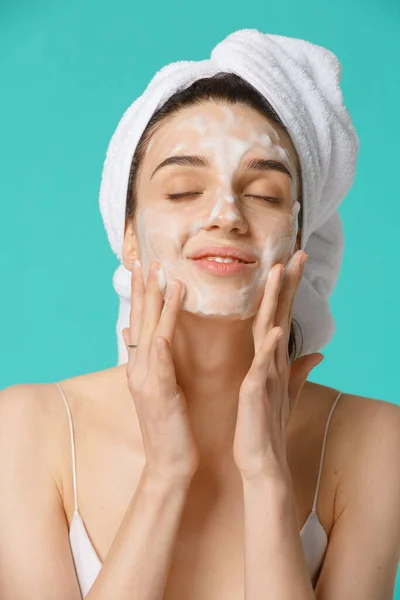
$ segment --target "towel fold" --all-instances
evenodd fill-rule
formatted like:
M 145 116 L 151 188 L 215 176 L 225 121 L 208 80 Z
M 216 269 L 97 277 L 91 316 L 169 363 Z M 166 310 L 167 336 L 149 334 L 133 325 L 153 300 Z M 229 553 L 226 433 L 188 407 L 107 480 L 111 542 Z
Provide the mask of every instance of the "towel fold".
M 359 146 L 358 138 L 344 103 L 340 86 L 341 66 L 337 57 L 327 49 L 304 40 L 259 32 L 254 29 L 243 29 L 230 34 L 212 50 L 210 59 L 199 61 L 179 61 L 165 66 L 157 72 L 141 96 L 126 110 L 113 135 L 108 148 L 103 170 L 100 191 L 100 209 L 110 244 L 117 257 L 121 260 L 125 217 L 125 207 L 131 161 L 139 139 L 152 115 L 176 92 L 188 87 L 196 80 L 222 72 L 234 73 L 255 87 L 270 103 L 288 130 L 299 157 L 302 171 L 303 205 L 303 223 L 301 245 L 309 257 L 293 306 L 293 317 L 301 327 L 302 335 L 295 329 L 296 340 L 302 347 L 301 355 L 319 351 L 331 340 L 335 327 L 329 304 L 329 298 L 338 279 L 344 246 L 343 232 L 338 207 L 347 194 L 354 180 Z M 121 301 L 117 323 L 118 365 L 127 361 L 127 355 L 121 330 L 129 325 L 130 299 L 130 272 L 121 264 L 114 273 L 113 282 Z

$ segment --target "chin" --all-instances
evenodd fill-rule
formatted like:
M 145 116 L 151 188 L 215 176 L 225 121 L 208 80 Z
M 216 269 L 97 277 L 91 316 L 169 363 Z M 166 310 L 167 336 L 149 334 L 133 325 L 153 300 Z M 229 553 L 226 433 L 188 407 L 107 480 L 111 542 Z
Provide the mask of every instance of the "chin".
M 207 314 L 199 312 L 197 313 L 191 313 L 200 317 L 209 319 L 210 320 L 228 321 L 230 322 L 234 321 L 243 320 L 243 318 L 241 314 L 235 313 L 224 314 L 214 313 L 209 313 Z
M 247 309 L 242 310 L 244 311 L 229 309 L 224 310 L 221 306 L 220 311 L 215 308 L 202 309 L 200 308 L 196 309 L 184 304 L 181 309 L 181 312 L 188 314 L 194 315 L 202 319 L 230 322 L 246 320 L 256 315 L 257 310 L 250 311 Z

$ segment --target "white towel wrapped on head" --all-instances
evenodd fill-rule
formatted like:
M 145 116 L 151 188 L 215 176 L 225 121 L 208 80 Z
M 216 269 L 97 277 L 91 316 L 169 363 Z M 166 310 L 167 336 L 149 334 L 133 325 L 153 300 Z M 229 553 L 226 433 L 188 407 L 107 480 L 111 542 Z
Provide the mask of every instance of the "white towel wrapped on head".
M 359 141 L 344 103 L 340 86 L 341 66 L 336 56 L 325 48 L 300 39 L 262 33 L 253 29 L 244 29 L 231 33 L 213 49 L 210 59 L 199 61 L 181 61 L 169 64 L 156 73 L 144 92 L 125 112 L 110 141 L 103 170 L 100 192 L 100 209 L 111 246 L 118 258 L 122 260 L 122 251 L 128 181 L 132 158 L 139 140 L 151 116 L 176 92 L 187 88 L 196 80 L 221 72 L 234 73 L 252 85 L 266 98 L 287 128 L 299 157 L 302 173 L 302 201 L 303 221 L 301 245 L 309 257 L 293 306 L 293 318 L 299 323 L 303 336 L 301 340 L 295 327 L 296 340 L 302 347 L 301 355 L 320 351 L 330 340 L 334 331 L 334 324 L 329 305 L 329 299 L 339 275 L 344 245 L 342 225 L 338 212 L 338 207 L 348 192 L 354 180 L 359 146 Z M 115 272 L 113 279 L 114 286 L 120 297 L 120 309 L 117 323 L 118 365 L 127 361 L 127 355 L 121 330 L 129 325 L 131 273 L 121 264 Z

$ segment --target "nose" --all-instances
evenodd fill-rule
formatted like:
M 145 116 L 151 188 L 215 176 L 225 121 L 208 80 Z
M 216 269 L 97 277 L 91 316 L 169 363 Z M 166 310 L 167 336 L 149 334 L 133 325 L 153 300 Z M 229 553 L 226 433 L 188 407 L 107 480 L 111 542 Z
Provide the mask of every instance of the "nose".
M 239 233 L 246 233 L 248 229 L 248 223 L 236 201 L 236 199 L 232 196 L 220 196 L 217 200 L 212 208 L 211 212 L 206 224 L 206 228 L 218 227 L 223 230 L 228 232 L 235 230 Z

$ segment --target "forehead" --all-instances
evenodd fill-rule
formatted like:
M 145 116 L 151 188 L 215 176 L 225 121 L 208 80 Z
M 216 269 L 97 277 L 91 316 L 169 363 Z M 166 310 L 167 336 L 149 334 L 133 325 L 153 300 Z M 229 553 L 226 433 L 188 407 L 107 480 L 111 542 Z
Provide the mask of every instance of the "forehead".
M 279 146 L 285 150 L 293 162 L 297 163 L 297 156 L 293 146 L 285 131 L 277 124 L 267 118 L 254 109 L 242 103 L 231 105 L 222 102 L 208 101 L 195 106 L 185 107 L 169 118 L 155 131 L 147 147 L 145 161 L 149 167 L 173 154 L 178 154 L 183 151 L 199 152 L 212 158 L 213 146 L 209 144 L 210 138 L 215 136 L 229 144 L 229 139 L 234 138 L 248 142 L 250 147 L 268 149 L 270 144 Z

